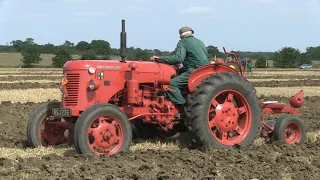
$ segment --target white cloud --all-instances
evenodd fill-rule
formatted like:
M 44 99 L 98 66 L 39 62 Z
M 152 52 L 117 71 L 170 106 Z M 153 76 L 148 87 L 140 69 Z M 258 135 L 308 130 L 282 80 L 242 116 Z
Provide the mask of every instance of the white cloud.
M 73 15 L 71 16 L 104 16 L 107 14 L 104 12 L 76 12 L 71 14 Z
M 211 7 L 197 6 L 192 6 L 187 8 L 186 8 L 181 11 L 181 13 L 186 14 L 197 15 L 206 16 L 210 16 L 210 14 L 216 9 Z

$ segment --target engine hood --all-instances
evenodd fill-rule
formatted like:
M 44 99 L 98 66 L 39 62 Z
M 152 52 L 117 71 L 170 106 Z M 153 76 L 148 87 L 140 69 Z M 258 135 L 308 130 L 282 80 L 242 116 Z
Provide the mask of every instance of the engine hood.
M 90 68 L 94 68 L 98 70 L 115 71 L 127 71 L 131 69 L 130 67 L 135 67 L 137 72 L 156 73 L 160 73 L 164 70 L 171 74 L 173 72 L 175 72 L 174 68 L 169 65 L 148 61 L 132 61 L 120 62 L 120 60 L 72 60 L 74 61 L 69 61 L 65 63 L 63 69 L 68 71 L 69 70 L 86 70 Z

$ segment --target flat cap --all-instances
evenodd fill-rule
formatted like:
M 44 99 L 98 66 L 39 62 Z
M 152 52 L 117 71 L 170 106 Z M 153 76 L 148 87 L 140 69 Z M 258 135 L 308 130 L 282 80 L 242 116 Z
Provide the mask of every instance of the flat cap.
M 194 30 L 191 28 L 187 26 L 183 26 L 185 27 L 181 27 L 179 30 L 179 33 L 180 35 L 185 32 L 189 31 L 193 31 L 191 32 L 194 33 Z

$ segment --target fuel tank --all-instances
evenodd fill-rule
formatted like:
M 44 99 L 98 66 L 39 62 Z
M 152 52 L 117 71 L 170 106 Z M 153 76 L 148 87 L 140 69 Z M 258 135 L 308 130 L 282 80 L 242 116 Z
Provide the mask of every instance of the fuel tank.
M 163 84 L 169 84 L 172 76 L 176 74 L 176 70 L 170 65 L 147 61 L 130 61 L 120 62 L 120 60 L 75 60 L 66 62 L 63 68 L 64 72 L 69 71 L 73 71 L 84 70 L 89 71 L 89 68 L 93 68 L 98 72 L 104 72 L 104 77 L 113 77 L 117 79 L 120 78 L 123 80 L 128 80 L 131 73 L 131 71 L 135 71 L 135 79 L 140 83 L 153 83 L 155 82 Z

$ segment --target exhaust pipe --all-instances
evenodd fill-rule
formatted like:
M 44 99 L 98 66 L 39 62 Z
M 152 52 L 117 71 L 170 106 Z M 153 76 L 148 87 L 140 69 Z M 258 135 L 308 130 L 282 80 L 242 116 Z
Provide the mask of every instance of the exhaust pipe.
M 126 46 L 126 38 L 125 25 L 125 21 L 123 18 L 122 23 L 122 30 L 120 34 L 120 55 L 122 60 L 119 62 L 121 62 L 125 63 L 126 61 L 125 60 L 127 56 L 128 52 Z

